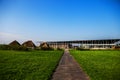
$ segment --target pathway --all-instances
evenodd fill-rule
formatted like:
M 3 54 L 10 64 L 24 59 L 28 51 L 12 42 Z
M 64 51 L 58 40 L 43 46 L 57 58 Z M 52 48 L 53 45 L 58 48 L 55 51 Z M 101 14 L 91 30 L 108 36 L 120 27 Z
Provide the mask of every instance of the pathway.
M 83 71 L 79 65 L 71 55 L 70 55 L 68 50 L 65 50 L 65 51 L 61 59 L 57 68 L 52 77 L 52 80 L 91 80 L 89 78 Z

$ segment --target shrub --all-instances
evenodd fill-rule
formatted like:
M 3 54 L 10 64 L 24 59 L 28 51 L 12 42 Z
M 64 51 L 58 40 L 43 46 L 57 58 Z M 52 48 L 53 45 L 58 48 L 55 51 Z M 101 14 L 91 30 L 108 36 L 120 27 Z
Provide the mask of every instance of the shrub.
M 61 50 L 64 50 L 58 47 L 57 50 L 63 51 Z
M 32 49 L 22 46 L 17 46 L 5 45 L 0 45 L 0 50 L 15 50 L 24 51 L 28 51 Z
M 8 45 L 2 44 L 4 45 L 0 45 L 0 50 L 10 50 L 12 48 Z
M 24 46 L 20 46 L 17 50 L 24 51 L 28 51 L 29 49 L 28 48 Z
M 91 49 L 87 49 L 78 47 L 78 48 L 75 49 L 77 50 L 86 51 Z

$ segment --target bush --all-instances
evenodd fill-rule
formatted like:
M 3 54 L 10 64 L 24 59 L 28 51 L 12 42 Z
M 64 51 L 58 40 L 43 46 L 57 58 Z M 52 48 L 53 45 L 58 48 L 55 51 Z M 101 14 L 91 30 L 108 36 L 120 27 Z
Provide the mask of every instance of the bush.
M 57 50 L 63 51 L 64 50 L 58 47 Z
M 24 46 L 20 46 L 17 50 L 24 51 L 28 51 L 29 49 L 28 48 Z
M 10 50 L 12 48 L 8 45 L 3 44 L 5 45 L 0 45 L 0 50 Z
M 78 47 L 77 49 L 76 47 L 76 50 L 87 51 L 91 49 L 87 49 Z
M 54 50 L 54 48 L 48 47 L 41 47 L 41 50 Z
M 32 49 L 22 46 L 17 46 L 5 45 L 0 45 L 0 50 L 17 50 L 24 51 L 28 51 Z

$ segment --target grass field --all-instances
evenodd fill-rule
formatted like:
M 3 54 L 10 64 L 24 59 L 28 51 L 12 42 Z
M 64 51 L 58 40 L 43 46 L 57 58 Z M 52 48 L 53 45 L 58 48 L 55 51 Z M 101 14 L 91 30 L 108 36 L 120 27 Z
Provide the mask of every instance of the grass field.
M 63 52 L 61 51 L 31 51 L 27 52 L 23 51 L 6 51 L 0 50 L 0 80 L 49 80 L 52 74 L 58 63 L 60 58 L 61 58 Z
M 91 80 L 120 80 L 120 51 L 70 51 L 70 52 L 74 57 L 86 73 L 90 76 Z

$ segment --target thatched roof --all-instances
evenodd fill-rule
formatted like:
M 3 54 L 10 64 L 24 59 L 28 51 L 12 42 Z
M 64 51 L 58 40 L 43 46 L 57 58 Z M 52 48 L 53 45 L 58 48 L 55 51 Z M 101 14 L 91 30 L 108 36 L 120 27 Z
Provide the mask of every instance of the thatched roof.
M 8 44 L 11 46 L 20 46 L 21 44 L 17 41 L 15 40 L 10 43 Z
M 36 47 L 34 43 L 30 40 L 25 42 L 21 45 L 23 46 L 28 47 Z
M 44 42 L 40 44 L 40 47 L 49 47 L 49 45 L 45 42 Z

